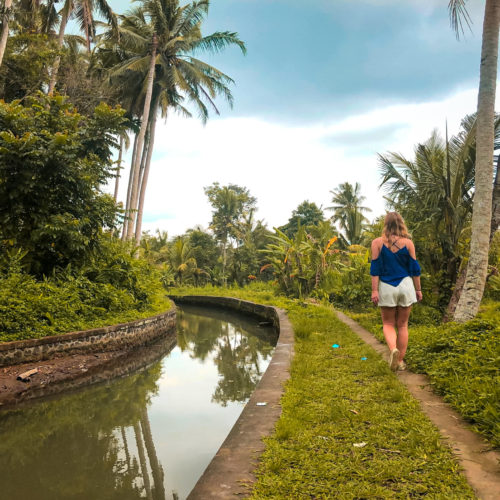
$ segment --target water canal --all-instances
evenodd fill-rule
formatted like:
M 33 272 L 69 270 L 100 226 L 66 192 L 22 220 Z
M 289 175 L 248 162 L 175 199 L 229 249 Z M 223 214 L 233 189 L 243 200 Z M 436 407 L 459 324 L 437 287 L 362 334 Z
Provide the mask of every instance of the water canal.
M 172 342 L 160 343 L 147 350 L 147 365 L 131 375 L 16 409 L 0 411 L 0 498 L 12 500 L 103 499 L 182 499 L 186 497 L 224 440 L 271 360 L 277 336 L 273 328 L 260 326 L 256 321 L 227 312 L 191 306 L 178 308 L 177 327 L 177 344 L 172 349 Z

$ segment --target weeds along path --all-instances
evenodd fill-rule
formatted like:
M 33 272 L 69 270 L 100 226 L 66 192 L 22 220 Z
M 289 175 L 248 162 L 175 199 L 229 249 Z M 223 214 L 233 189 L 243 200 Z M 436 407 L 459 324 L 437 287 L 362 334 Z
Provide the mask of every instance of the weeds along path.
M 465 476 L 479 498 L 485 500 L 497 500 L 500 496 L 500 454 L 490 449 L 491 447 L 480 436 L 469 429 L 467 424 L 452 408 L 433 392 L 428 378 L 423 375 L 407 371 L 398 373 L 398 378 L 405 384 L 412 396 L 418 400 L 423 411 L 448 441 L 464 470 Z M 337 311 L 337 317 L 356 333 L 360 338 L 374 349 L 386 360 L 388 359 L 387 347 L 352 319 L 341 312 Z

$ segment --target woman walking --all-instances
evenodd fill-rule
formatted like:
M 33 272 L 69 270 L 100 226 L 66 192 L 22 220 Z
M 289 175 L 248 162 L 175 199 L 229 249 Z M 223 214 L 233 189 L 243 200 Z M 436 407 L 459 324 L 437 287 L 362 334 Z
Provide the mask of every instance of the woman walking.
M 413 303 L 422 301 L 422 294 L 420 280 L 421 269 L 416 259 L 415 248 L 402 217 L 398 212 L 388 212 L 385 218 L 383 233 L 381 237 L 374 239 L 371 246 L 372 259 L 370 273 L 372 277 L 372 302 L 380 307 L 383 325 L 383 333 L 390 352 L 389 364 L 393 371 L 406 369 L 404 358 L 408 343 L 408 321 Z

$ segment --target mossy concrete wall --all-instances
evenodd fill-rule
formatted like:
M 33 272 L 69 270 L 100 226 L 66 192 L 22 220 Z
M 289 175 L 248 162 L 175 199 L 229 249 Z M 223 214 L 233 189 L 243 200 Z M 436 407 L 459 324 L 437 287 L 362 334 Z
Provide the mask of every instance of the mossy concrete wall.
M 4 343 L 0 344 L 0 367 L 10 365 L 50 359 L 58 355 L 64 355 L 70 353 L 83 353 L 107 350 L 126 350 L 148 344 L 165 333 L 175 329 L 176 315 L 176 310 L 173 306 L 169 311 L 155 316 L 126 323 L 84 331 L 73 332 L 62 335 Z

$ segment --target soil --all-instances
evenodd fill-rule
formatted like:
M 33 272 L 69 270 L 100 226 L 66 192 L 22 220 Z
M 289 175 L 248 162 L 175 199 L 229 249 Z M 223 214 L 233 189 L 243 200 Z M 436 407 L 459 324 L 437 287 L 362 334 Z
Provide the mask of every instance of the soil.
M 8 406 L 29 398 L 29 393 L 38 392 L 45 387 L 63 383 L 83 377 L 99 368 L 124 355 L 124 350 L 103 352 L 84 354 L 76 354 L 57 357 L 47 360 L 8 366 L 0 368 L 0 406 Z M 25 382 L 17 379 L 18 375 L 37 368 L 38 372 L 33 375 Z

